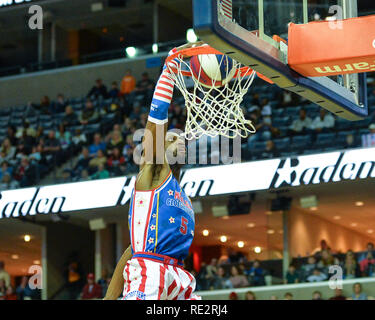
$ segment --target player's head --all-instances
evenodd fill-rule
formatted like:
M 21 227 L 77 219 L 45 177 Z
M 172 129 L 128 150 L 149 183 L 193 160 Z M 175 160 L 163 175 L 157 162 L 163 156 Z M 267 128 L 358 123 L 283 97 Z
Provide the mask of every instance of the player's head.
M 185 162 L 186 152 L 185 141 L 181 136 L 176 133 L 172 132 L 168 132 L 166 135 L 165 140 L 165 151 L 168 163 L 172 166 L 176 165 L 180 166 L 184 164 Z

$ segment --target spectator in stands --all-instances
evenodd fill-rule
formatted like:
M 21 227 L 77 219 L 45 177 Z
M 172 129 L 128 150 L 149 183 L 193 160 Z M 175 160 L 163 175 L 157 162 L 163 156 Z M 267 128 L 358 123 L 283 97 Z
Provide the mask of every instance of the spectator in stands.
M 119 148 L 115 147 L 112 151 L 112 152 L 108 159 L 107 164 L 110 171 L 114 173 L 115 176 L 119 176 L 124 174 L 125 172 L 125 159 L 123 155 L 121 153 Z
M 8 162 L 7 161 L 3 161 L 1 164 L 0 175 L 0 180 L 2 179 L 4 175 L 7 175 L 5 174 L 11 175 L 13 170 L 12 167 L 10 167 Z
M 118 85 L 116 81 L 113 81 L 111 85 L 111 89 L 108 93 L 108 98 L 115 99 L 119 97 L 120 92 L 118 88 Z
M 89 168 L 89 164 L 91 159 L 88 148 L 84 147 L 83 146 L 81 153 L 73 170 L 77 174 L 79 174 L 82 170 L 87 169 Z
M 99 165 L 105 166 L 106 162 L 107 162 L 107 158 L 103 151 L 100 148 L 97 152 L 97 156 L 90 160 L 89 164 L 89 168 L 90 167 L 94 169 L 98 169 Z
M 328 249 L 324 249 L 321 253 L 321 258 L 317 265 L 317 267 L 323 270 L 327 273 L 329 266 L 334 265 L 334 258 Z
M 16 189 L 20 187 L 20 184 L 15 180 L 13 180 L 10 174 L 6 173 L 7 174 L 4 174 L 1 180 L 0 186 L 0 190 L 11 190 Z
M 311 118 L 307 116 L 306 110 L 302 108 L 299 112 L 299 118 L 293 121 L 293 122 L 289 128 L 289 134 L 295 135 L 296 134 L 303 134 L 311 132 L 312 122 Z
M 323 300 L 322 297 L 322 293 L 319 291 L 314 291 L 312 296 L 312 300 Z
M 111 154 L 114 148 L 118 148 L 119 150 L 123 150 L 125 143 L 123 139 L 122 134 L 120 130 L 114 130 L 112 134 L 112 136 L 108 144 L 107 145 L 107 153 L 110 154 Z
M 293 294 L 289 292 L 288 292 L 284 294 L 284 300 L 293 300 Z
M 56 138 L 56 135 L 54 130 L 50 130 L 47 137 L 44 142 L 43 149 L 43 154 L 47 159 L 52 161 L 58 165 L 62 164 L 63 159 L 59 156 L 61 156 L 61 145 L 60 141 Z
M 70 300 L 76 300 L 78 297 L 81 291 L 83 283 L 83 279 L 81 267 L 80 263 L 78 261 L 76 252 L 73 252 L 68 259 L 64 274 L 66 282 L 66 285 Z
M 245 294 L 245 300 L 256 300 L 256 296 L 254 292 L 250 291 L 247 291 Z
M 0 281 L 3 280 L 4 282 L 5 287 L 8 287 L 10 284 L 10 277 L 9 273 L 5 270 L 5 263 L 2 261 L 0 261 Z
M 2 298 L 5 300 L 17 300 L 17 296 L 14 291 L 13 287 L 11 285 L 9 286 L 8 286 L 4 297 Z
M 213 288 L 216 290 L 233 288 L 233 286 L 230 280 L 229 281 L 229 277 L 226 276 L 225 271 L 223 267 L 218 267 L 215 278 L 213 282 Z
M 355 283 L 353 286 L 353 292 L 350 299 L 349 297 L 348 300 L 368 300 L 368 298 L 366 294 L 362 292 L 362 287 L 361 283 Z
M 90 180 L 89 174 L 87 169 L 83 169 L 80 174 L 79 179 L 79 181 L 86 181 Z
M 237 266 L 233 265 L 231 268 L 231 276 L 229 279 L 232 284 L 233 288 L 238 288 L 245 287 L 249 286 L 249 283 L 245 275 L 241 274 L 239 269 Z
M 136 80 L 134 76 L 132 75 L 132 71 L 129 69 L 128 69 L 125 74 L 121 82 L 121 89 L 120 91 L 122 96 L 127 96 L 133 92 L 135 88 L 136 84 Z
M 58 139 L 60 143 L 61 148 L 64 150 L 68 149 L 70 147 L 71 141 L 71 135 L 70 131 L 66 130 L 64 124 L 60 123 L 59 128 L 59 129 L 56 133 L 56 139 Z
M 42 145 L 32 146 L 32 150 L 29 156 L 29 160 L 31 164 L 35 165 L 39 165 L 42 159 Z
M 216 258 L 212 258 L 210 264 L 208 264 L 206 268 L 207 278 L 209 288 L 211 288 L 213 287 L 213 283 L 215 279 L 217 271 L 217 260 Z
M 89 147 L 89 152 L 90 156 L 95 156 L 99 150 L 105 151 L 106 149 L 106 144 L 102 139 L 101 135 L 98 133 L 97 132 L 94 136 L 93 142 Z
M 236 292 L 232 292 L 230 293 L 228 298 L 230 299 L 228 300 L 239 300 L 238 297 L 237 293 Z
M 88 98 L 97 100 L 100 97 L 105 99 L 108 95 L 106 86 L 103 84 L 102 79 L 101 80 L 100 78 L 95 81 L 95 85 L 92 87 L 87 96 Z
M 76 125 L 79 123 L 77 115 L 75 114 L 73 109 L 72 106 L 68 105 L 67 107 L 66 105 L 64 117 L 62 119 L 62 124 L 66 127 L 68 127 Z
M 299 282 L 299 275 L 297 271 L 296 272 L 296 267 L 292 264 L 291 263 L 286 274 L 284 281 L 285 284 L 294 284 Z
M 276 150 L 274 142 L 272 140 L 268 140 L 266 143 L 266 147 L 264 151 L 261 155 L 261 159 L 266 159 L 270 158 L 271 159 L 279 157 L 280 155 L 278 151 L 279 150 Z
M 48 96 L 44 96 L 42 97 L 40 105 L 36 108 L 38 108 L 41 114 L 50 114 L 51 112 L 51 104 L 50 100 Z
M 205 262 L 202 262 L 200 268 L 200 269 L 197 275 L 197 280 L 198 286 L 197 290 L 209 290 L 209 285 L 207 277 L 207 266 Z
M 358 276 L 358 272 L 359 270 L 357 262 L 355 258 L 355 256 L 352 250 L 349 250 L 346 255 L 345 259 L 344 268 L 344 275 L 345 279 L 352 279 Z
M 10 142 L 11 145 L 17 145 L 18 140 L 16 136 L 16 128 L 14 126 L 10 125 L 7 129 L 7 133 L 6 138 L 8 138 Z
M 99 115 L 97 111 L 96 111 L 92 101 L 89 98 L 86 102 L 84 110 L 83 110 L 79 119 L 79 120 L 82 125 L 85 125 L 95 123 L 99 120 Z
M 57 97 L 56 101 L 52 104 L 52 113 L 55 114 L 63 113 L 64 112 L 67 105 L 67 101 L 65 99 L 63 94 L 58 94 Z
M 0 299 L 2 300 L 5 295 L 6 295 L 6 291 L 7 287 L 5 283 L 5 280 L 4 279 L 0 279 Z
M 5 138 L 1 146 L 0 151 L 0 162 L 5 161 L 11 162 L 10 161 L 15 157 L 16 151 L 16 147 L 11 144 L 11 140 L 9 138 Z
M 348 299 L 343 295 L 343 293 L 342 289 L 337 288 L 335 289 L 335 293 L 334 297 L 332 297 L 328 300 L 344 300 Z
M 274 300 L 272 301 L 278 300 L 278 297 L 276 295 L 272 295 L 269 300 Z
M 92 180 L 101 179 L 106 179 L 110 177 L 110 173 L 109 172 L 103 164 L 99 164 L 97 168 L 99 169 L 90 177 Z
M 264 272 L 263 268 L 261 268 L 259 260 L 255 260 L 252 266 L 248 272 L 249 277 L 251 285 L 254 286 L 261 286 L 265 285 Z
M 78 151 L 81 147 L 87 143 L 87 139 L 86 135 L 81 129 L 77 128 L 74 133 L 73 138 L 72 136 L 72 141 L 75 147 L 75 151 L 76 149 Z
M 374 123 L 369 126 L 369 131 L 371 131 L 367 134 L 363 134 L 362 137 L 362 146 L 365 148 L 374 147 L 375 145 L 375 123 Z
M 93 273 L 89 273 L 87 277 L 87 283 L 84 287 L 81 295 L 81 299 L 84 300 L 89 300 L 98 299 L 102 298 L 102 289 L 100 285 L 96 283 L 95 282 L 95 277 Z
M 30 300 L 33 298 L 34 294 L 34 290 L 31 289 L 29 285 L 29 279 L 27 276 L 23 276 L 21 279 L 20 285 L 16 288 L 16 293 L 18 300 Z
M 322 133 L 331 131 L 332 127 L 333 129 L 335 124 L 335 119 L 332 115 L 331 113 L 327 113 L 327 112 L 324 108 L 320 108 L 320 115 L 315 118 L 312 123 L 311 128 L 317 133 Z
M 315 268 L 312 274 L 313 275 L 308 276 L 307 279 L 308 282 L 318 282 L 323 281 L 327 279 L 327 276 L 323 273 L 317 268 Z
M 368 242 L 366 250 L 367 249 L 364 253 L 360 255 L 359 260 L 360 269 L 363 276 L 368 276 L 370 277 L 374 275 L 375 271 L 375 254 L 374 245 L 372 242 Z
M 151 101 L 154 85 L 155 85 L 153 81 L 149 78 L 149 74 L 145 71 L 142 75 L 141 79 L 136 85 L 136 87 L 133 93 L 138 94 L 144 95 L 144 100 L 142 101 L 146 104 Z
M 23 187 L 32 186 L 36 181 L 36 170 L 35 166 L 30 163 L 28 158 L 27 157 L 23 157 L 20 164 L 16 169 L 14 175 L 15 179 L 19 182 L 21 187 Z

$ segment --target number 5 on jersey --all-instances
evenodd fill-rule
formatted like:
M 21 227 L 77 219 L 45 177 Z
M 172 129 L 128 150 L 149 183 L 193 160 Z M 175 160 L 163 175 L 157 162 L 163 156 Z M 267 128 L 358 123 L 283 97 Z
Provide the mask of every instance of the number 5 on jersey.
M 187 228 L 188 220 L 186 218 L 182 217 L 181 220 L 180 232 L 184 235 L 188 234 L 187 233 Z

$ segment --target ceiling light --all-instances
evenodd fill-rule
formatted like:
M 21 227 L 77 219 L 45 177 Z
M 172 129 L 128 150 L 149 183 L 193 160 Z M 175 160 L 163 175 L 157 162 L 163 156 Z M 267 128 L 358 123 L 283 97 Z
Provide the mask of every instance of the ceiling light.
M 364 202 L 360 201 L 357 201 L 355 204 L 355 206 L 362 207 L 360 206 L 364 206 Z
M 17 254 L 13 254 L 12 256 L 11 254 L 11 259 L 15 260 L 19 259 L 19 256 Z
M 341 218 L 341 216 L 334 216 L 333 219 L 336 220 L 340 220 Z
M 272 211 L 266 211 L 265 214 L 268 215 L 272 215 Z
M 159 48 L 158 45 L 159 44 L 154 43 L 152 46 L 152 51 L 154 54 L 158 53 Z
M 243 241 L 239 241 L 237 244 L 239 248 L 243 248 L 245 244 L 244 243 Z
M 24 235 L 24 241 L 26 242 L 30 242 L 31 238 L 30 235 Z
M 135 47 L 127 47 L 126 49 L 126 53 L 128 56 L 128 57 L 132 58 L 136 56 L 137 52 L 137 51 Z
M 255 226 L 255 223 L 249 223 L 248 222 L 247 227 L 252 228 L 256 227 Z
M 272 229 L 270 229 L 266 231 L 268 232 L 266 233 L 270 234 L 274 234 L 276 232 Z
M 254 252 L 258 254 L 261 253 L 261 248 L 258 246 L 254 248 Z
M 374 230 L 370 229 L 366 231 L 370 234 L 374 233 Z
M 205 229 L 205 231 L 204 229 L 202 233 L 203 235 L 204 236 L 208 236 L 209 234 L 209 230 Z
M 224 235 L 220 237 L 220 241 L 224 243 L 227 242 L 227 237 Z
M 351 223 L 352 228 L 353 227 L 357 227 L 358 224 L 356 223 Z
M 319 209 L 316 207 L 311 207 L 310 210 L 313 211 L 317 211 Z
M 38 265 L 40 265 L 40 260 L 35 260 L 34 259 L 33 264 Z

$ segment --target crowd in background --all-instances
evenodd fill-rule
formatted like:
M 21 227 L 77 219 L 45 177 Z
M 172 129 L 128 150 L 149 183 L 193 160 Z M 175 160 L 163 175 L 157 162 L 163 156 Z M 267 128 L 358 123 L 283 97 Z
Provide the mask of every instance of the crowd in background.
M 31 186 L 39 183 L 43 177 L 64 165 L 58 176 L 53 176 L 54 183 L 60 183 L 93 179 L 100 179 L 134 173 L 138 170 L 133 160 L 133 152 L 136 145 L 132 137 L 136 130 L 145 128 L 155 82 L 145 72 L 137 82 L 129 69 L 119 84 L 112 82 L 109 89 L 99 78 L 85 97 L 67 99 L 60 93 L 53 102 L 47 95 L 43 97 L 40 103 L 29 103 L 25 106 L 0 110 L 0 124 L 4 125 L 0 135 L 0 190 L 12 189 Z M 332 148 L 333 135 L 339 130 L 351 127 L 351 122 L 346 121 L 341 129 L 336 117 L 317 106 L 309 104 L 298 96 L 273 86 L 265 86 L 259 79 L 258 83 L 244 99 L 243 106 L 245 117 L 251 120 L 257 130 L 256 134 L 242 141 L 242 160 L 253 160 L 277 157 L 295 153 L 304 153 L 311 146 L 325 150 L 328 145 Z M 369 147 L 375 145 L 375 125 L 372 121 L 373 114 L 364 122 L 359 136 L 357 131 L 344 131 L 336 144 L 337 148 Z M 183 106 L 183 99 L 176 91 L 176 96 L 169 110 L 169 129 L 184 129 L 186 117 L 186 110 Z M 370 97 L 375 92 L 370 89 Z M 325 141 L 321 141 L 320 137 L 325 137 Z
M 356 253 L 349 249 L 345 254 L 334 252 L 323 239 L 321 243 L 321 249 L 309 257 L 293 259 L 285 275 L 283 276 L 282 283 L 286 284 L 309 283 L 324 281 L 328 281 L 330 277 L 330 266 L 340 267 L 343 275 L 343 279 L 352 279 L 364 277 L 371 277 L 375 276 L 375 249 L 373 243 L 368 243 L 364 252 Z M 213 258 L 209 264 L 202 263 L 200 270 L 196 273 L 197 285 L 197 290 L 215 290 L 241 288 L 262 286 L 271 284 L 272 280 L 267 284 L 267 276 L 273 276 L 273 271 L 263 266 L 265 262 L 257 260 L 253 261 L 248 261 L 244 255 L 238 252 L 233 252 L 226 257 L 218 259 Z M 357 300 L 365 300 L 363 295 L 362 298 Z
M 328 281 L 330 274 L 329 270 L 331 266 L 340 267 L 342 271 L 343 279 L 352 279 L 375 276 L 375 249 L 373 243 L 368 243 L 364 251 L 356 253 L 350 250 L 344 254 L 340 253 L 334 253 L 324 240 L 321 241 L 321 249 L 311 256 L 303 258 L 299 257 L 292 260 L 287 272 L 284 274 L 282 283 L 287 284 L 310 283 Z M 209 264 L 202 263 L 199 271 L 186 267 L 195 277 L 197 282 L 196 290 L 199 291 L 228 289 L 233 290 L 227 298 L 231 299 L 240 299 L 234 289 L 256 287 L 275 284 L 272 279 L 267 281 L 267 276 L 272 275 L 272 271 L 263 266 L 268 261 L 248 261 L 244 255 L 239 252 L 231 251 L 228 256 L 224 256 L 219 259 L 212 259 Z M 84 274 L 77 255 L 73 255 L 68 259 L 64 273 L 64 284 L 61 289 L 67 290 L 64 299 L 77 300 L 103 299 L 105 295 L 111 280 L 110 272 L 103 270 L 101 277 L 97 282 L 93 273 Z M 9 274 L 5 270 L 4 263 L 0 261 L 0 300 L 28 300 L 41 298 L 40 290 L 30 287 L 29 277 L 24 276 L 20 279 L 19 284 L 15 289 L 12 285 Z M 315 290 L 312 299 L 316 300 L 328 299 L 335 300 L 372 300 L 373 298 L 364 292 L 360 283 L 356 282 L 353 286 L 353 294 L 344 297 L 342 290 L 336 290 L 333 297 L 323 297 L 321 292 Z M 286 293 L 285 296 L 279 297 L 275 295 L 269 298 L 273 300 L 280 299 L 289 300 L 293 299 L 292 293 Z M 245 296 L 245 300 L 256 300 L 256 293 L 248 291 Z

